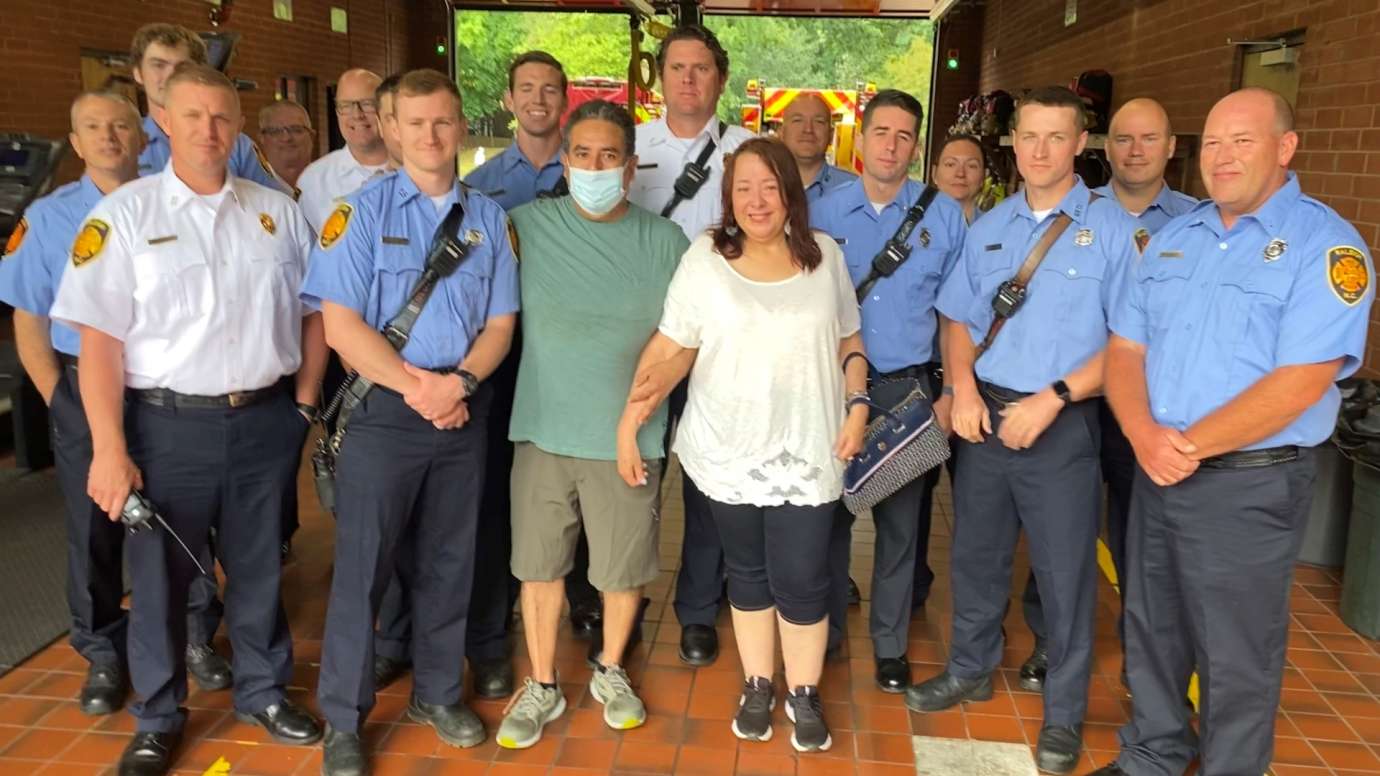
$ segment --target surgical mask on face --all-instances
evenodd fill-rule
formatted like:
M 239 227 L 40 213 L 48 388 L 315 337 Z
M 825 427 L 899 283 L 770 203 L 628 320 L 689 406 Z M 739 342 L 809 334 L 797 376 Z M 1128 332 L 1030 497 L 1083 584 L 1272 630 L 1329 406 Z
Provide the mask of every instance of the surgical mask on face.
M 581 209 L 595 216 L 605 215 L 615 208 L 623 198 L 623 180 L 624 168 L 620 167 L 597 171 L 587 170 L 571 167 L 569 181 L 570 193 Z

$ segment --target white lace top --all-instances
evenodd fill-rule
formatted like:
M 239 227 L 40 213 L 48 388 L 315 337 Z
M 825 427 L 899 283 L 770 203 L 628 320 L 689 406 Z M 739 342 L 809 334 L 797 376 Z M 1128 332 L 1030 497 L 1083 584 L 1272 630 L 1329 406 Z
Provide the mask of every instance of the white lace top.
M 773 283 L 754 282 L 736 273 L 730 262 L 714 251 L 708 234 L 697 237 L 685 254 L 668 291 L 660 331 L 684 347 L 699 349 L 690 377 L 688 400 L 673 446 L 686 472 L 707 496 L 722 503 L 773 506 L 789 503 L 802 506 L 821 505 L 840 498 L 844 465 L 831 453 L 844 419 L 844 385 L 838 352 L 840 340 L 860 330 L 860 313 L 841 250 L 830 237 L 816 232 L 823 260 L 816 270 Z

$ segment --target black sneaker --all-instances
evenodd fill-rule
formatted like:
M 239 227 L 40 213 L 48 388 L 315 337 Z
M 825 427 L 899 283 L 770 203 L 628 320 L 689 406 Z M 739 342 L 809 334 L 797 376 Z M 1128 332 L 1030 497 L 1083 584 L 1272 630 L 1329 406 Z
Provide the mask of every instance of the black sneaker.
M 734 733 L 739 739 L 764 742 L 770 740 L 772 733 L 770 715 L 775 706 L 775 698 L 771 681 L 763 677 L 752 677 L 745 681 L 740 699 L 740 707 L 731 724 Z
M 791 737 L 792 746 L 799 752 L 826 751 L 832 746 L 832 740 L 822 713 L 822 703 L 816 686 L 799 686 L 786 696 L 786 715 L 795 727 Z

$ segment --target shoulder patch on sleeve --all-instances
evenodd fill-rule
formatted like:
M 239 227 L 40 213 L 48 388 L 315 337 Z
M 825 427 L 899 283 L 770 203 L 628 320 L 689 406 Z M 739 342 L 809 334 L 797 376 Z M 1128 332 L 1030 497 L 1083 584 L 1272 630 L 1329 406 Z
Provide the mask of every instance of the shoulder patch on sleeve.
M 516 261 L 520 261 L 520 243 L 518 233 L 514 224 L 511 219 L 507 219 L 507 234 L 512 252 Z
M 263 171 L 271 177 L 277 178 L 276 173 L 268 159 L 257 143 L 251 140 L 250 145 Z
M 22 244 L 28 231 L 29 226 L 27 218 L 21 218 L 11 234 L 5 248 L 3 255 L 8 255 L 16 252 Z
M 98 257 L 106 242 L 110 229 L 107 223 L 98 219 L 88 219 L 76 236 L 71 250 L 73 267 L 80 267 Z
M 339 203 L 323 225 L 319 239 L 321 249 L 328 249 L 340 239 L 346 232 L 353 213 L 353 207 L 347 203 Z
M 1354 306 L 1363 298 L 1371 283 L 1370 272 L 1363 252 L 1358 248 L 1350 246 L 1335 246 L 1328 250 L 1326 268 L 1330 287 L 1339 300 L 1349 306 Z

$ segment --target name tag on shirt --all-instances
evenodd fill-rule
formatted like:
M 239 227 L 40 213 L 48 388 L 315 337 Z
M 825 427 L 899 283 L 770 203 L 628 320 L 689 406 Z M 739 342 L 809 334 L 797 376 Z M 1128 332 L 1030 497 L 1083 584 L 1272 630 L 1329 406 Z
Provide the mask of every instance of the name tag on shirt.
M 654 169 L 658 167 L 658 163 L 649 163 L 647 164 L 641 164 L 637 165 L 636 169 L 640 170 L 647 169 Z
M 988 252 L 997 251 L 1001 250 L 1003 246 L 1000 242 L 995 244 L 990 244 L 985 246 L 984 250 Z
M 151 246 L 175 241 L 178 239 L 176 235 L 168 235 L 170 236 L 165 236 L 153 238 L 149 238 L 147 242 Z
M 385 244 L 394 245 L 410 245 L 410 239 L 405 237 L 383 236 L 381 241 Z
M 1171 250 L 1169 251 L 1161 251 L 1159 254 L 1159 258 L 1170 259 L 1183 259 L 1183 251 Z

